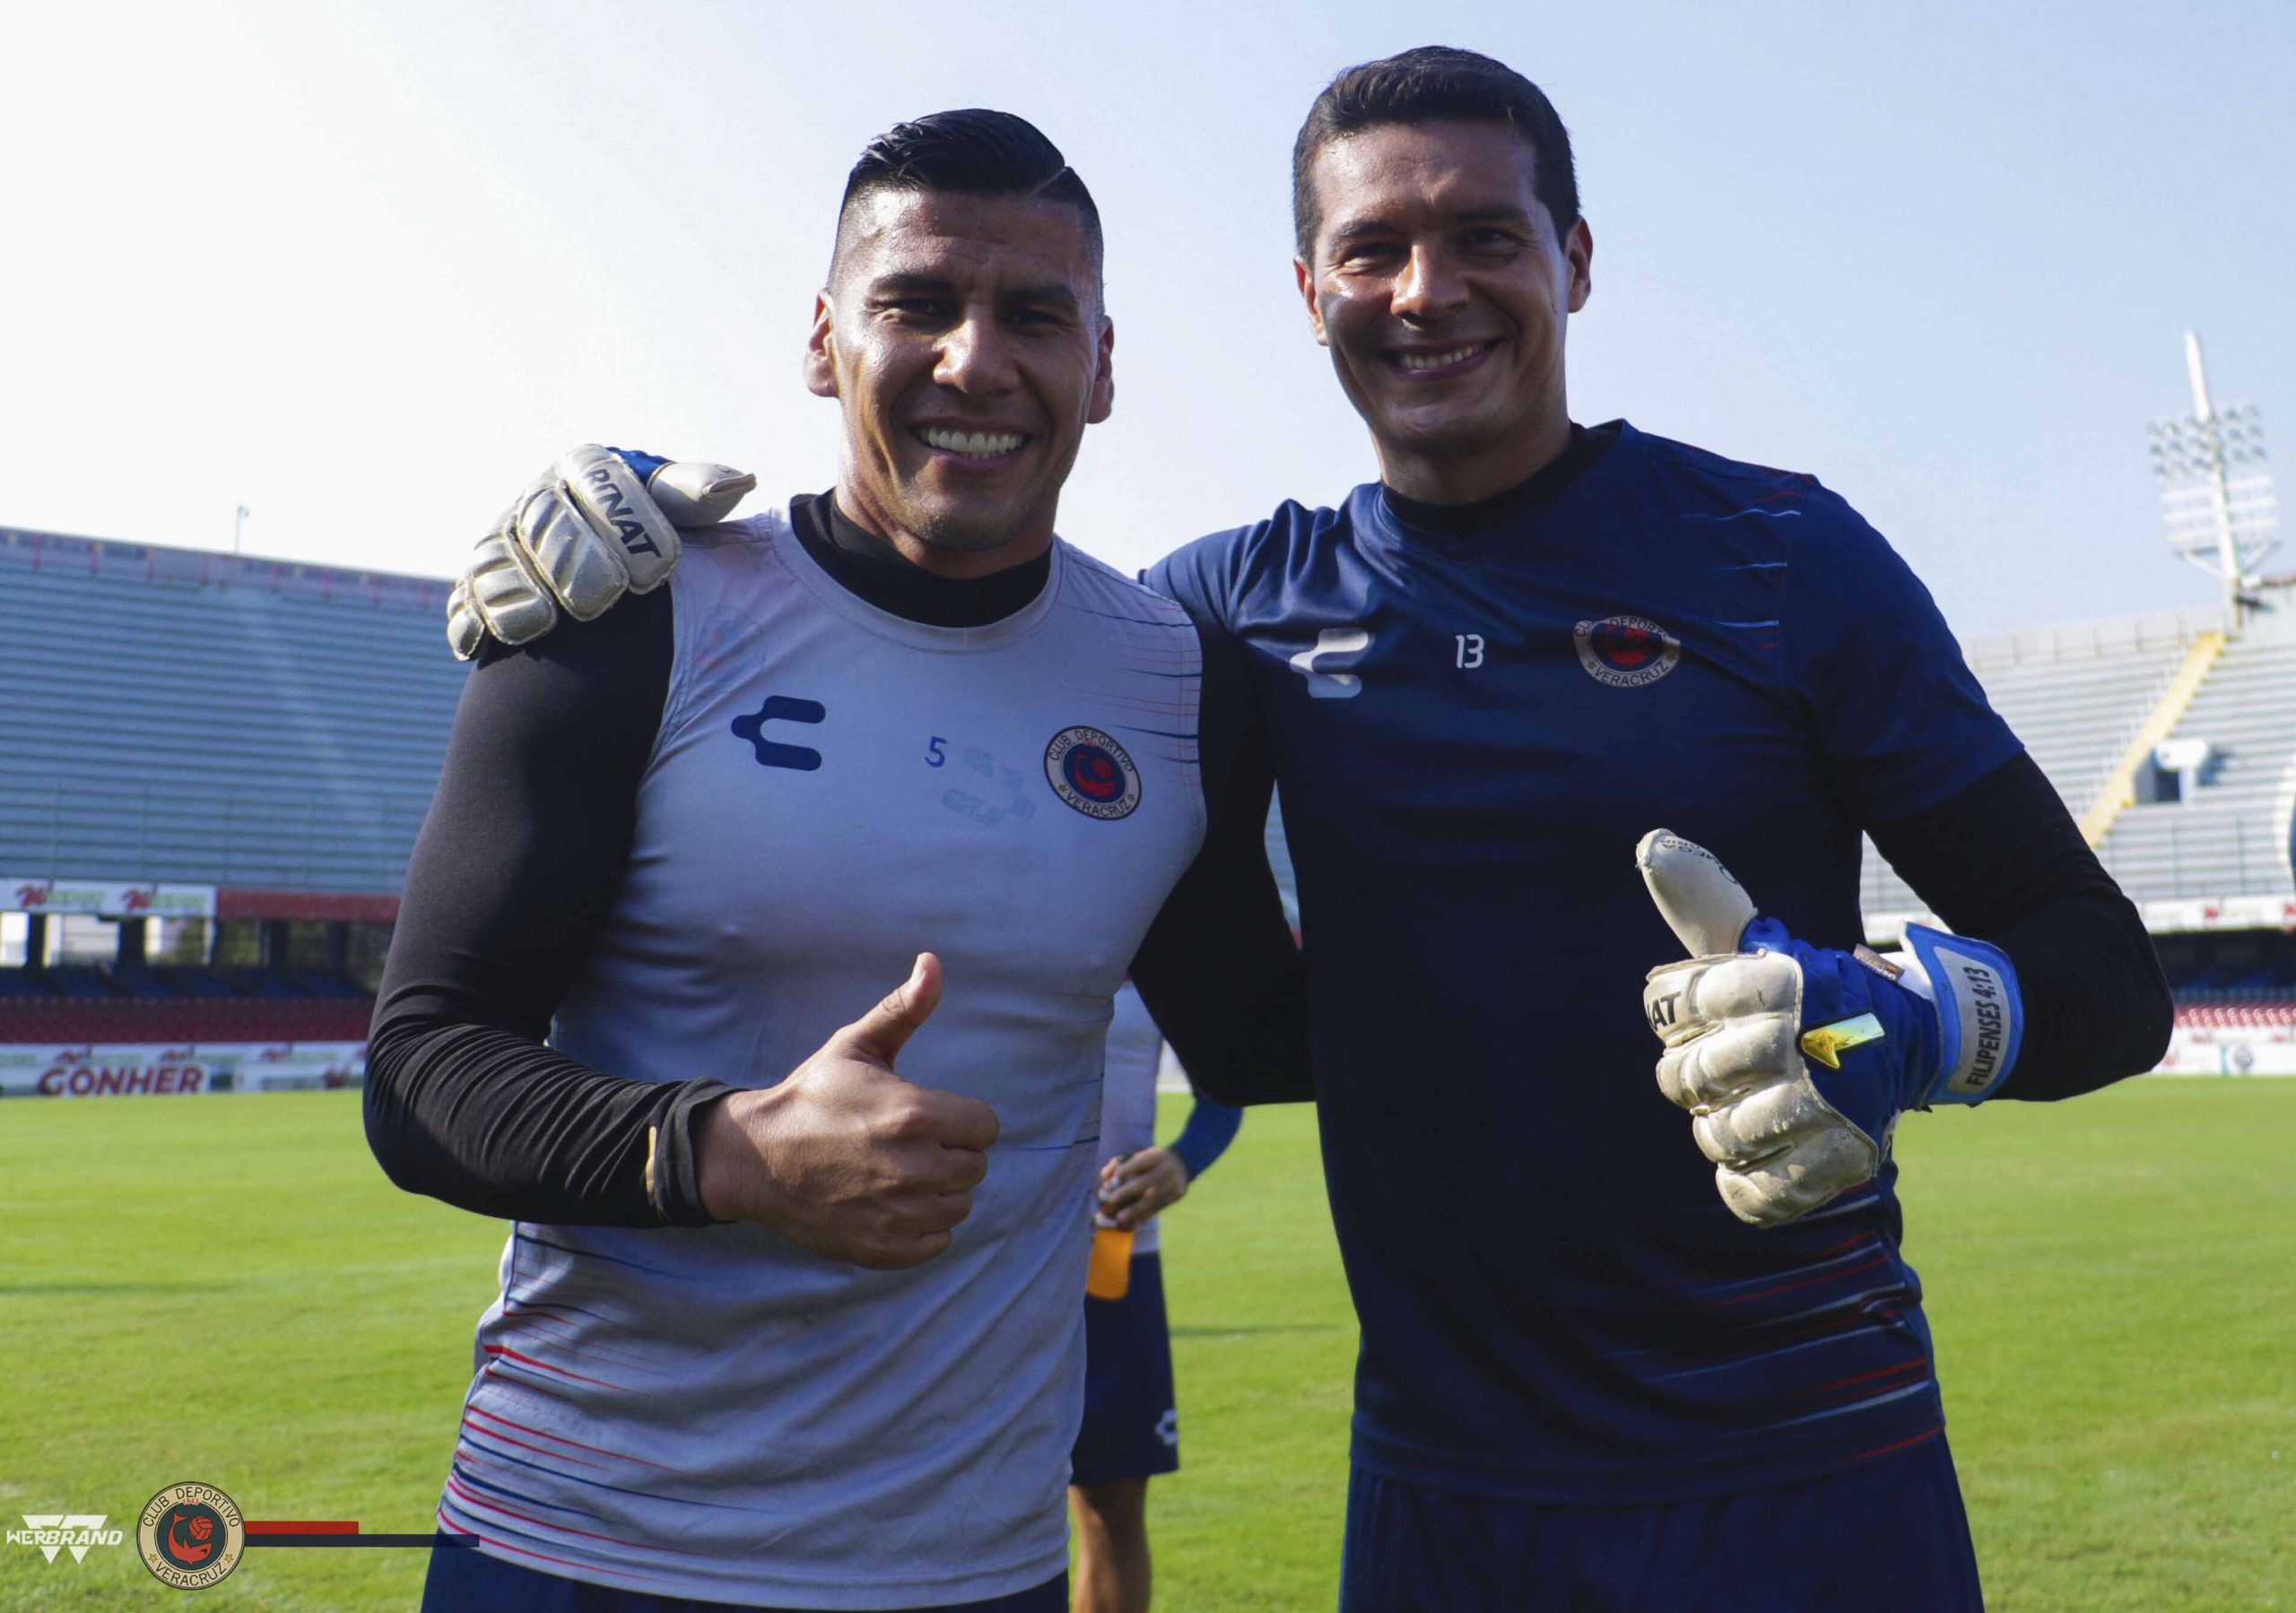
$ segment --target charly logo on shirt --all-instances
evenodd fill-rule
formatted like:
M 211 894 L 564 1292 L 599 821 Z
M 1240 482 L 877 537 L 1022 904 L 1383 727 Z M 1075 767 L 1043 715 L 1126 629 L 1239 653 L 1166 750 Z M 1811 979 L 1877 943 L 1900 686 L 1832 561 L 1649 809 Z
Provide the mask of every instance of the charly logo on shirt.
M 1681 655 L 1681 642 L 1653 620 L 1635 615 L 1617 615 L 1596 620 L 1579 621 L 1574 628 L 1574 638 L 1579 661 L 1589 675 L 1610 687 L 1639 688 L 1659 681 L 1675 668 Z
M 1333 664 L 1338 658 L 1360 656 L 1370 645 L 1370 635 L 1361 626 L 1352 625 L 1321 629 L 1315 646 L 1290 657 L 1288 664 L 1305 678 L 1308 693 L 1315 698 L 1351 698 L 1361 693 L 1362 680 L 1355 672 L 1339 670 Z
M 761 766 L 803 771 L 818 770 L 822 765 L 822 752 L 810 747 L 781 742 L 765 736 L 764 728 L 773 723 L 819 724 L 825 719 L 825 707 L 816 700 L 774 695 L 766 698 L 758 712 L 733 719 L 730 731 L 752 745 L 755 760 Z
M 1115 738 L 1094 727 L 1075 724 L 1054 735 L 1045 753 L 1045 772 L 1054 792 L 1072 808 L 1089 817 L 1105 820 L 1119 820 L 1131 814 L 1138 807 L 1142 793 L 1141 776 L 1131 758 Z

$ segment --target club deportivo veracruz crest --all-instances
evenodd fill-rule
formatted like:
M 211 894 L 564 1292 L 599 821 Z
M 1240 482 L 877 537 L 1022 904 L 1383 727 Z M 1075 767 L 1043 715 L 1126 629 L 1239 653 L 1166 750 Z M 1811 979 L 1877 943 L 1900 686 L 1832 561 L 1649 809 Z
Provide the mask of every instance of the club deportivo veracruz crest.
M 1143 782 L 1136 766 L 1120 743 L 1103 731 L 1083 724 L 1065 728 L 1053 737 L 1045 754 L 1045 771 L 1051 787 L 1065 802 L 1082 814 L 1102 820 L 1116 820 L 1128 816 L 1140 805 Z
M 1576 623 L 1573 638 L 1581 664 L 1597 681 L 1613 688 L 1639 688 L 1657 681 L 1673 671 L 1680 660 L 1682 643 L 1656 622 L 1639 616 L 1624 614 Z
M 148 1570 L 163 1583 L 182 1590 L 202 1589 L 220 1582 L 237 1567 L 247 1543 L 243 1518 L 233 1500 L 215 1487 L 189 1482 L 170 1486 L 152 1497 L 139 1516 L 138 1552 Z

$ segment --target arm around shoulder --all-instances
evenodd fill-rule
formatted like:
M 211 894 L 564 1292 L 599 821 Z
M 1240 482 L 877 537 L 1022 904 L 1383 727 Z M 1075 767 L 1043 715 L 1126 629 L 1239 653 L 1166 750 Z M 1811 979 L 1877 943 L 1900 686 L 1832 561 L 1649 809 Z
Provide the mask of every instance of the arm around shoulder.
M 1240 646 L 1216 624 L 1196 616 L 1205 652 L 1200 750 L 1207 803 L 1207 831 L 1203 847 L 1161 908 L 1134 961 L 1132 974 L 1144 1001 L 1200 1094 L 1231 1106 L 1312 1100 L 1306 965 L 1285 917 L 1265 849 L 1265 825 L 1273 791 L 1272 768 Z

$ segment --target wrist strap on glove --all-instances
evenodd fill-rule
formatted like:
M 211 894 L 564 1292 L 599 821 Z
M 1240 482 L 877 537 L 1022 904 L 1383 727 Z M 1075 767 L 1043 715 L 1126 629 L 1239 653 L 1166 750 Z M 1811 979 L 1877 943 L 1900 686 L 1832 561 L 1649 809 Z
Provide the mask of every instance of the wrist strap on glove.
M 1934 1006 L 1939 1029 L 1938 1072 L 1918 1101 L 1921 1105 L 1979 1103 L 1994 1095 L 2011 1074 L 2021 1043 L 2024 1014 L 2014 967 L 2000 949 L 1980 941 L 1909 924 L 1905 930 L 1905 951 L 1888 960 L 1901 971 L 1897 983 Z

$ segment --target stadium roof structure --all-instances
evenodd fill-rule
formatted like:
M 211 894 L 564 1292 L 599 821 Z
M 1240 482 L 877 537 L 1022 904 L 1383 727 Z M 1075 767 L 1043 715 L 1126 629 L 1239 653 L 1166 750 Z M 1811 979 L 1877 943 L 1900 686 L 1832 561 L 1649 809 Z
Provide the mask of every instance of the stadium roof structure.
M 9 693 L 0 707 L 0 876 L 218 887 L 220 916 L 389 918 L 433 788 L 465 672 L 443 642 L 445 582 L 0 528 L 0 672 Z

